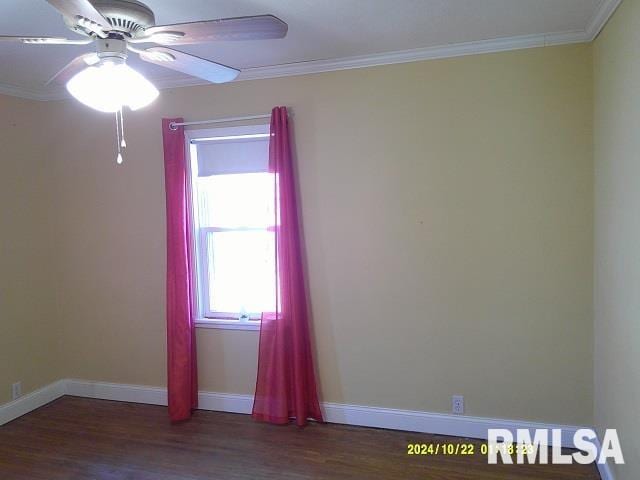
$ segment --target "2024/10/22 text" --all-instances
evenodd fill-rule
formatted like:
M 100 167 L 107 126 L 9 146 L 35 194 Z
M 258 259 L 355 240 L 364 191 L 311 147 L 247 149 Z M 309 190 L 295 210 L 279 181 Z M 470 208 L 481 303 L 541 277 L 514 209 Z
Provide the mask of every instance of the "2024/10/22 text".
M 482 443 L 478 445 L 471 443 L 416 443 L 414 444 L 407 444 L 407 455 L 472 455 L 479 453 L 485 456 L 493 450 L 493 453 L 504 453 L 509 455 L 522 454 L 530 454 L 534 452 L 535 448 L 533 444 L 517 444 L 513 443 L 509 444 L 502 443 L 493 445 Z

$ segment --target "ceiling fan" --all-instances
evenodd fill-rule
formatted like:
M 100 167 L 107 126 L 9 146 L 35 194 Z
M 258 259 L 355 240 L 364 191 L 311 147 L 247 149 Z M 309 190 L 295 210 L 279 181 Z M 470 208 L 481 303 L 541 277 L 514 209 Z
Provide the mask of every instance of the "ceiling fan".
M 111 67 L 125 64 L 128 52 L 135 52 L 142 60 L 171 69 L 215 83 L 223 83 L 235 79 L 240 72 L 234 68 L 166 47 L 176 45 L 196 44 L 222 40 L 251 40 L 284 38 L 288 29 L 287 24 L 273 15 L 262 15 L 156 26 L 154 12 L 139 0 L 46 0 L 62 14 L 64 22 L 69 29 L 87 38 L 81 39 L 69 39 L 56 37 L 22 36 L 0 36 L 0 41 L 18 42 L 34 45 L 87 45 L 95 41 L 97 51 L 76 57 L 46 83 L 67 84 L 75 76 L 89 67 Z M 113 102 L 103 102 L 101 110 L 116 111 Z M 162 46 L 140 49 L 135 44 L 154 43 Z M 138 99 L 129 105 L 139 108 L 144 99 Z M 94 75 L 90 79 L 107 77 Z
M 122 107 L 127 106 L 133 110 L 146 106 L 160 94 L 155 86 L 139 73 L 125 64 L 129 51 L 139 55 L 142 60 L 215 83 L 230 82 L 241 72 L 234 68 L 173 49 L 166 46 L 206 43 L 216 41 L 274 39 L 285 37 L 288 29 L 287 23 L 272 15 L 263 15 L 231 18 L 156 26 L 153 10 L 138 0 L 46 0 L 60 12 L 67 28 L 87 38 L 68 39 L 57 37 L 35 36 L 0 36 L 0 42 L 18 42 L 31 45 L 87 45 L 95 42 L 97 51 L 76 57 L 46 83 L 63 84 L 74 97 L 86 105 L 99 111 L 115 113 L 118 124 L 118 161 L 121 162 L 120 147 L 126 146 L 122 135 Z M 136 45 L 151 43 L 161 45 L 141 49 Z

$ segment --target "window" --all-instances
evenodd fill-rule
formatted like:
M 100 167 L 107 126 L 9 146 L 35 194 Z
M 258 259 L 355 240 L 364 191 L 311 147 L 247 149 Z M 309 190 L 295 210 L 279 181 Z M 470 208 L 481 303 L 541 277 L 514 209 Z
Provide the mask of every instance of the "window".
M 262 311 L 274 311 L 276 294 L 274 212 L 274 177 L 267 171 L 268 155 L 269 125 L 261 125 L 190 131 L 186 132 L 189 146 L 193 200 L 193 217 L 197 282 L 198 326 L 229 328 L 257 329 Z

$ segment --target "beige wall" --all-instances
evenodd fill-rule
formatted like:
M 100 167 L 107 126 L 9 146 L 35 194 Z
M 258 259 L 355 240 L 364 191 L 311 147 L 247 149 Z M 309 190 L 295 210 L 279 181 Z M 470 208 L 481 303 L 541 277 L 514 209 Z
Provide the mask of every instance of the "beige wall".
M 578 424 L 592 423 L 592 81 L 591 46 L 576 45 L 285 78 L 165 91 L 153 108 L 126 116 L 128 150 L 123 167 L 114 165 L 113 119 L 66 101 L 49 105 L 50 132 L 59 139 L 54 151 L 55 258 L 60 342 L 64 342 L 63 367 L 65 376 L 126 383 L 165 385 L 164 282 L 165 259 L 163 170 L 160 117 L 181 115 L 191 120 L 268 112 L 276 103 L 293 107 L 301 195 L 321 390 L 325 401 L 447 412 L 452 394 L 464 394 L 468 414 Z M 251 394 L 255 379 L 257 332 L 204 330 L 198 332 L 201 389 Z
M 640 288 L 640 141 L 640 30 L 640 3 L 636 0 L 625 0 L 596 42 L 594 47 L 595 97 L 595 340 L 595 420 L 598 428 L 617 428 L 627 464 L 616 469 L 617 479 L 622 480 L 635 480 L 640 478 L 640 420 L 638 413 L 640 398 L 640 297 L 638 293 Z
M 56 309 L 51 266 L 51 244 L 52 230 L 50 205 L 51 193 L 51 175 L 46 148 L 46 136 L 39 121 L 48 105 L 4 96 L 0 96 L 0 333 L 0 404 L 11 400 L 11 383 L 22 381 L 24 394 L 60 378 L 55 338 Z
M 2 316 L 0 402 L 7 400 L 10 383 L 22 378 L 27 390 L 61 377 L 154 385 L 165 385 L 164 280 L 165 260 L 163 176 L 160 117 L 181 115 L 193 119 L 266 112 L 276 103 L 293 107 L 301 194 L 321 391 L 326 401 L 448 412 L 451 394 L 464 394 L 468 414 L 582 424 L 592 422 L 592 247 L 591 48 L 583 44 L 296 77 L 165 91 L 153 108 L 126 117 L 128 149 L 123 167 L 114 164 L 113 119 L 70 102 L 38 103 L 3 98 L 3 110 L 17 127 L 3 130 L 2 223 Z M 198 332 L 201 389 L 251 394 L 255 379 L 257 332 L 202 330 Z

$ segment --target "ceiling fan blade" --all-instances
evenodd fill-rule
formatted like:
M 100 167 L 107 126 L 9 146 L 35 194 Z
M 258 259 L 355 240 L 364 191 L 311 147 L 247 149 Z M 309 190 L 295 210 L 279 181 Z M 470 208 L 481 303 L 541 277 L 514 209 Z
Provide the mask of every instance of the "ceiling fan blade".
M 36 37 L 14 36 L 0 36 L 0 42 L 17 42 L 26 44 L 45 45 L 86 45 L 92 43 L 93 39 L 79 39 L 73 40 L 60 37 Z
M 46 85 L 53 83 L 61 85 L 65 85 L 73 76 L 89 66 L 94 64 L 100 61 L 96 53 L 89 53 L 77 57 L 70 62 L 46 82 Z
M 131 40 L 137 43 L 150 42 L 166 45 L 178 45 L 200 43 L 215 41 L 273 39 L 286 37 L 288 25 L 283 21 L 272 15 L 261 15 L 223 19 L 150 27 L 139 37 Z
M 239 75 L 240 71 L 236 69 L 195 56 L 182 52 L 164 47 L 153 47 L 139 52 L 141 59 L 145 61 L 196 77 L 206 80 L 213 83 L 225 83 L 233 80 Z
M 68 18 L 80 20 L 84 23 L 88 21 L 98 26 L 100 28 L 93 29 L 90 25 L 82 25 L 94 31 L 98 30 L 110 30 L 112 25 L 99 13 L 89 0 L 45 0 L 66 17 Z

